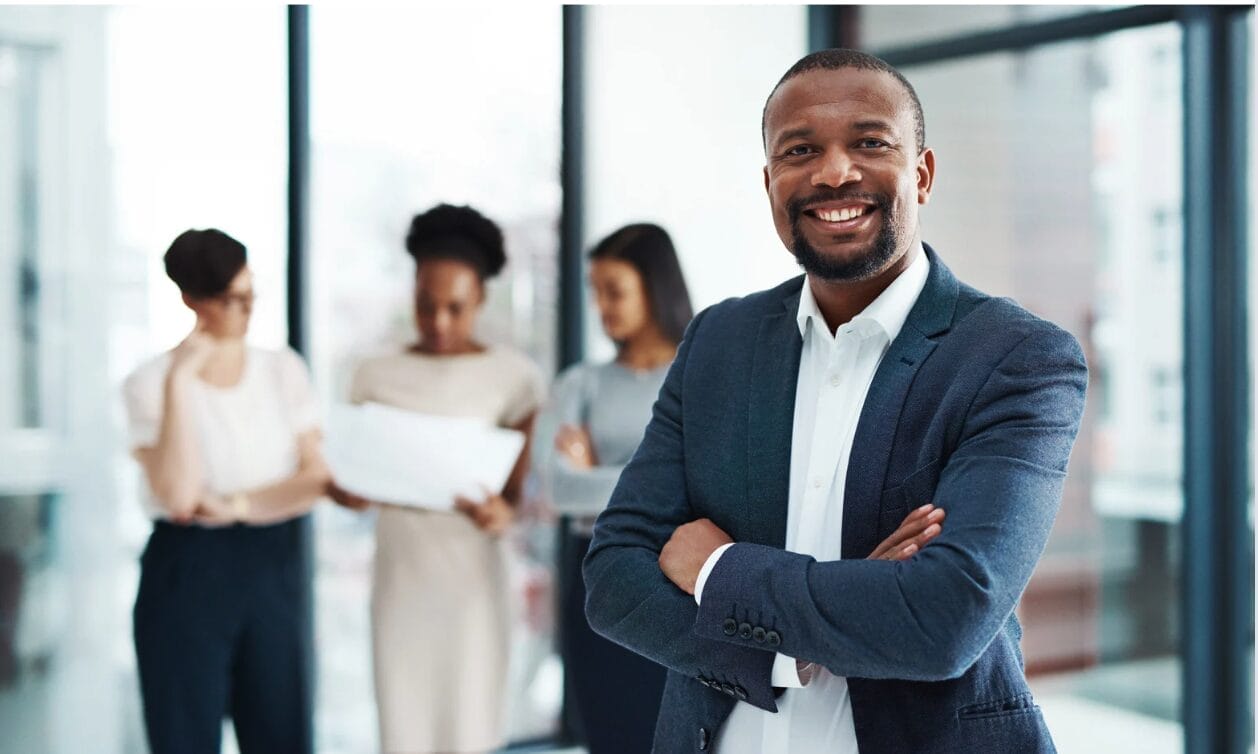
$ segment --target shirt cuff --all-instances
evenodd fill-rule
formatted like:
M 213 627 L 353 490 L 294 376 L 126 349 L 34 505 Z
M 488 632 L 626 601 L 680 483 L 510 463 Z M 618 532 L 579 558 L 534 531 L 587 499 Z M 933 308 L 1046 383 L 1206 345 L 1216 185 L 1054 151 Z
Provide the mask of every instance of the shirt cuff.
M 701 569 L 696 579 L 694 597 L 697 605 L 701 603 L 701 595 L 705 584 L 720 557 L 733 543 L 728 543 L 719 547 L 710 554 Z
M 800 665 L 795 658 L 777 652 L 772 668 L 771 677 L 771 685 L 775 687 L 788 688 L 803 688 L 807 683 L 801 678 Z

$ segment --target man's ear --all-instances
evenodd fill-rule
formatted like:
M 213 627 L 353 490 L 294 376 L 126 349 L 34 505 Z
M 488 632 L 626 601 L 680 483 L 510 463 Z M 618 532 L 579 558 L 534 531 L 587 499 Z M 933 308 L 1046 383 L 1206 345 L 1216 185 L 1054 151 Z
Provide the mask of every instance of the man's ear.
M 916 173 L 917 171 L 917 189 L 918 203 L 922 205 L 927 204 L 932 190 L 935 173 L 935 160 L 932 148 L 926 148 L 918 155 Z
M 762 168 L 765 191 L 767 196 L 769 194 L 770 180 L 767 164 Z

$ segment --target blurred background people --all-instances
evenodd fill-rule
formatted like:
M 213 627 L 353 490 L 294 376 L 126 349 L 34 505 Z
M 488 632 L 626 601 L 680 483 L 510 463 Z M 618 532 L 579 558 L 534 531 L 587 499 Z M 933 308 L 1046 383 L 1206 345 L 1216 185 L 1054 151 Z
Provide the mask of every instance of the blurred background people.
M 527 443 L 504 489 L 479 500 L 458 499 L 454 512 L 379 505 L 371 605 L 375 680 L 381 747 L 384 752 L 485 752 L 504 744 L 504 685 L 508 673 L 511 614 L 504 546 L 500 536 L 513 519 L 527 462 Z M 474 333 L 485 298 L 485 282 L 499 273 L 507 260 L 500 227 L 470 207 L 441 204 L 413 218 L 405 245 L 415 262 L 414 313 L 419 340 L 400 353 L 364 360 L 353 374 L 350 399 L 353 403 L 373 402 L 431 415 L 477 418 L 494 425 L 530 433 L 535 413 L 544 396 L 544 380 L 538 367 L 517 349 L 480 343 Z M 350 508 L 364 508 L 372 503 L 332 485 L 333 498 Z
M 318 410 L 304 364 L 292 350 L 268 350 L 245 345 L 254 300 L 253 279 L 242 244 L 219 230 L 188 230 L 177 237 L 164 256 L 165 269 L 196 316 L 195 330 L 173 349 L 142 364 L 123 383 L 131 446 L 147 480 L 153 529 L 141 561 L 141 579 L 134 609 L 134 637 L 148 740 L 153 754 L 219 752 L 223 717 L 231 716 L 241 752 L 313 752 L 310 647 L 312 640 L 298 521 L 322 495 L 328 476 L 321 454 Z
M 590 253 L 589 282 L 605 334 L 616 344 L 617 353 L 611 362 L 577 364 L 561 373 L 538 423 L 536 464 L 544 496 L 571 518 L 567 593 L 562 596 L 563 654 L 570 668 L 571 699 L 591 754 L 650 751 L 665 675 L 663 668 L 593 633 L 584 615 L 585 591 L 579 568 L 590 543 L 594 518 L 604 508 L 623 468 L 639 444 L 653 404 L 686 327 L 694 312 L 672 239 L 664 229 L 654 224 L 631 224 L 616 231 L 598 243 Z

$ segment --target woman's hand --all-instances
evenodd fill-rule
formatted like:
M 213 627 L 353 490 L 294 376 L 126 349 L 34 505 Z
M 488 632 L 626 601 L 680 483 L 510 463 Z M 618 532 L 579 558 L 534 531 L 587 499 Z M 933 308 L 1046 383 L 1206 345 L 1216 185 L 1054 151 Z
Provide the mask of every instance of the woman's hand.
M 194 374 L 200 371 L 206 364 L 217 348 L 214 338 L 207 333 L 199 321 L 191 333 L 179 344 L 172 350 L 170 370 L 172 374 Z
M 232 525 L 239 522 L 236 512 L 229 500 L 216 494 L 207 492 L 202 497 L 187 523 L 209 528 L 219 528 Z
M 869 555 L 867 559 L 905 560 L 915 554 L 930 541 L 941 533 L 945 513 L 943 509 L 936 508 L 931 504 L 926 504 L 914 510 L 904 519 L 899 528 L 888 537 Z
M 457 497 L 455 501 L 455 509 L 468 516 L 479 529 L 493 536 L 498 536 L 504 533 L 515 517 L 514 507 L 500 494 L 488 494 L 483 502 L 478 503 L 465 497 Z
M 580 469 L 588 469 L 598 464 L 596 458 L 592 441 L 588 431 L 583 427 L 564 424 L 560 426 L 555 437 L 555 448 L 575 466 Z
M 329 497 L 337 504 L 354 511 L 362 511 L 370 508 L 374 503 L 370 500 L 352 493 L 342 488 L 333 480 L 329 480 L 324 493 Z

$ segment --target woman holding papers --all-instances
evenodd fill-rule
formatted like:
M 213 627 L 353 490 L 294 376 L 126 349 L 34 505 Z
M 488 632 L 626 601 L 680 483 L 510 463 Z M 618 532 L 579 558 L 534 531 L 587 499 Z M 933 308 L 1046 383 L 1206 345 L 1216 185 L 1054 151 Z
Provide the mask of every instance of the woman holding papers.
M 218 230 L 188 230 L 175 239 L 164 257 L 166 273 L 180 288 L 184 302 L 196 315 L 196 327 L 180 345 L 140 366 L 125 380 L 124 389 L 131 445 L 147 479 L 148 509 L 156 522 L 141 560 L 141 580 L 134 610 L 134 634 L 147 735 L 152 753 L 219 752 L 223 716 L 231 716 L 242 753 L 312 752 L 312 683 L 308 653 L 312 642 L 299 521 L 321 495 L 329 478 L 320 450 L 317 404 L 302 360 L 290 349 L 270 350 L 245 345 L 254 294 L 244 246 Z
M 585 593 L 579 565 L 589 546 L 594 518 L 604 508 L 622 469 L 637 448 L 658 392 L 692 313 L 688 292 L 671 239 L 662 228 L 648 223 L 624 226 L 596 245 L 590 254 L 589 280 L 605 333 L 618 346 L 615 360 L 602 364 L 579 364 L 559 376 L 546 411 L 539 417 L 535 459 L 543 494 L 573 520 L 570 588 L 564 598 L 564 655 L 569 665 L 577 710 L 591 754 L 649 752 L 665 676 L 665 669 L 593 633 L 584 616 Z
M 487 491 L 480 500 L 432 501 L 433 508 L 381 504 L 377 522 L 372 601 L 373 649 L 381 748 L 386 752 L 472 752 L 493 750 L 503 745 L 504 682 L 507 676 L 510 627 L 509 594 L 501 534 L 512 519 L 526 465 L 527 445 L 501 491 Z M 413 218 L 405 246 L 416 262 L 414 313 L 419 333 L 418 342 L 400 353 L 363 361 L 352 379 L 351 402 L 375 403 L 431 416 L 476 419 L 491 427 L 511 428 L 527 434 L 545 391 L 541 372 L 525 355 L 510 348 L 480 344 L 472 334 L 485 299 L 485 281 L 497 274 L 506 262 L 501 231 L 494 223 L 471 208 L 440 205 Z M 351 507 L 362 507 L 369 502 L 333 484 L 333 498 Z M 434 463 L 423 448 L 417 448 L 414 464 Z

